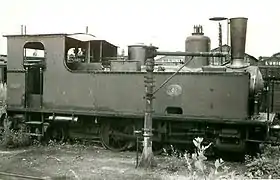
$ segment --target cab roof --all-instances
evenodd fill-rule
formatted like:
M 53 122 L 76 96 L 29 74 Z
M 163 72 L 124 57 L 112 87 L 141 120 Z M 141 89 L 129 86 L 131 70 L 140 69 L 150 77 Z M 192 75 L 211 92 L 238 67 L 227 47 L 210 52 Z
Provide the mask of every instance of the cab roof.
M 52 34 L 25 34 L 7 35 L 3 35 L 3 37 L 39 37 L 37 36 L 41 37 L 56 36 L 61 36 L 73 39 L 84 42 L 93 41 L 103 41 L 116 47 L 118 47 L 118 46 L 111 43 L 104 39 L 97 38 L 97 37 L 91 34 L 85 33 L 75 33 L 71 34 L 63 33 L 56 33 Z

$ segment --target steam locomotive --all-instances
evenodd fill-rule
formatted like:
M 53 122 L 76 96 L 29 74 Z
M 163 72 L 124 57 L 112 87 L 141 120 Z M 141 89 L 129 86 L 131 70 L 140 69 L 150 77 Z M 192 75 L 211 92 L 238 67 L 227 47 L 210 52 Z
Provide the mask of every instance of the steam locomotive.
M 117 57 L 117 46 L 103 39 L 98 39 L 92 35 L 80 33 L 76 34 L 40 34 L 6 35 L 7 41 L 7 116 L 2 119 L 2 123 L 11 122 L 11 128 L 18 129 L 23 125 L 27 127 L 27 133 L 31 136 L 46 139 L 50 139 L 62 141 L 69 138 L 85 138 L 93 140 L 100 140 L 106 148 L 116 151 L 122 151 L 134 146 L 136 136 L 135 131 L 143 128 L 145 112 L 145 77 L 148 71 L 147 60 L 154 62 L 154 58 L 159 55 L 180 55 L 185 57 L 183 65 L 164 66 L 159 64 L 150 64 L 153 70 L 152 74 L 154 78 L 153 85 L 157 90 L 153 105 L 153 145 L 155 151 L 159 150 L 165 145 L 171 144 L 180 147 L 189 147 L 195 137 L 203 137 L 206 143 L 212 142 L 214 150 L 232 152 L 246 152 L 254 147 L 258 147 L 260 143 L 273 141 L 273 132 L 279 130 L 274 113 L 265 109 L 260 112 L 260 106 L 266 91 L 260 69 L 256 66 L 251 66 L 244 61 L 247 24 L 247 18 L 231 18 L 230 23 L 231 47 L 231 61 L 220 66 L 209 65 L 210 47 L 210 39 L 202 35 L 201 27 L 197 27 L 191 39 L 187 39 L 186 46 L 186 52 L 162 52 L 155 50 L 149 52 L 149 46 L 141 44 L 128 46 L 128 58 Z M 37 56 L 28 55 L 28 49 L 35 49 Z M 41 52 L 41 57 L 37 55 Z M 192 57 L 188 57 L 192 53 Z

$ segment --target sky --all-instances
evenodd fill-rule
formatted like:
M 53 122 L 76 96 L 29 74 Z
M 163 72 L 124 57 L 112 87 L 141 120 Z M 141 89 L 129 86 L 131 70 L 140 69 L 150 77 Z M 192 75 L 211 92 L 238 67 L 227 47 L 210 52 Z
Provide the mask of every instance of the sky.
M 184 40 L 192 34 L 194 25 L 202 25 L 205 35 L 211 38 L 211 48 L 216 48 L 218 45 L 218 26 L 217 22 L 209 21 L 209 17 L 220 16 L 229 18 L 236 17 L 247 17 L 248 21 L 246 47 L 246 53 L 256 57 L 263 56 L 270 56 L 280 51 L 280 15 L 277 0 L 256 1 L 242 0 L 201 0 L 197 1 L 183 0 L 112 0 L 44 0 L 0 0 L 1 4 L 0 29 L 0 54 L 6 54 L 7 44 L 6 39 L 1 35 L 14 34 L 20 34 L 21 30 L 21 25 L 26 25 L 27 30 L 27 34 L 52 33 L 70 33 L 85 32 L 86 26 L 89 26 L 89 33 L 93 34 L 99 38 L 102 38 L 117 45 L 127 53 L 127 45 L 138 43 L 143 43 L 156 45 L 160 50 L 169 51 L 184 51 Z M 223 44 L 226 44 L 226 22 L 223 22 Z

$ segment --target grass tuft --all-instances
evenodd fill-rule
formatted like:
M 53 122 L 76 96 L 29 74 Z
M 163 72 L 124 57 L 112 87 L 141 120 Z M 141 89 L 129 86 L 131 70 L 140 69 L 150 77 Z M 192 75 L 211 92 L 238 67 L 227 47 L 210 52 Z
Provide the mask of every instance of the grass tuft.
M 198 137 L 193 140 L 196 149 L 194 153 L 190 154 L 187 152 L 183 153 L 176 150 L 171 145 L 171 154 L 167 156 L 168 162 L 166 162 L 167 166 L 163 168 L 170 173 L 176 174 L 176 178 L 178 178 L 178 173 L 185 172 L 180 176 L 187 180 L 206 179 L 212 180 L 217 179 L 241 179 L 245 178 L 234 171 L 229 171 L 229 167 L 225 165 L 223 159 L 218 159 L 214 162 L 207 161 L 207 157 L 205 155 L 205 151 L 212 145 L 211 143 L 206 146 L 202 145 L 203 138 Z M 169 179 L 174 179 L 174 176 L 170 176 Z

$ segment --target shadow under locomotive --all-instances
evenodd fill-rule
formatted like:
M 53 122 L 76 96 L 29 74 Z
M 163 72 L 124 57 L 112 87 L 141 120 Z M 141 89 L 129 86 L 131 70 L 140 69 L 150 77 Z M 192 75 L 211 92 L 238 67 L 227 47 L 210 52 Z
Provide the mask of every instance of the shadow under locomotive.
M 12 124 L 11 128 L 17 129 L 23 124 L 27 125 L 29 135 L 40 138 L 62 140 L 74 137 L 101 140 L 105 147 L 118 151 L 127 149 L 135 145 L 136 131 L 143 129 L 146 101 L 144 97 L 148 85 L 154 86 L 157 91 L 152 93 L 154 98 L 152 107 L 153 113 L 153 143 L 155 150 L 159 150 L 165 145 L 171 144 L 186 148 L 186 144 L 192 144 L 193 139 L 197 137 L 203 137 L 206 143 L 213 142 L 213 146 L 217 151 L 236 152 L 244 152 L 258 146 L 260 143 L 272 141 L 271 135 L 275 114 L 269 112 L 260 112 L 259 108 L 264 90 L 263 79 L 258 67 L 249 65 L 244 62 L 244 57 L 246 40 L 247 18 L 232 18 L 230 23 L 231 37 L 231 62 L 223 66 L 209 66 L 209 56 L 226 56 L 221 53 L 209 53 L 210 48 L 205 48 L 204 52 L 196 52 L 200 44 L 193 40 L 194 49 L 184 52 L 159 52 L 153 46 L 138 45 L 128 46 L 129 54 L 128 59 L 117 57 L 117 46 L 88 34 L 71 34 L 7 35 L 8 49 L 7 74 L 7 86 L 8 90 L 7 103 L 7 115 Z M 185 63 L 181 66 L 173 66 L 173 72 L 154 64 L 154 58 L 158 55 L 186 56 Z M 33 52 L 36 56 L 27 55 Z M 209 45 L 210 41 L 203 44 Z

